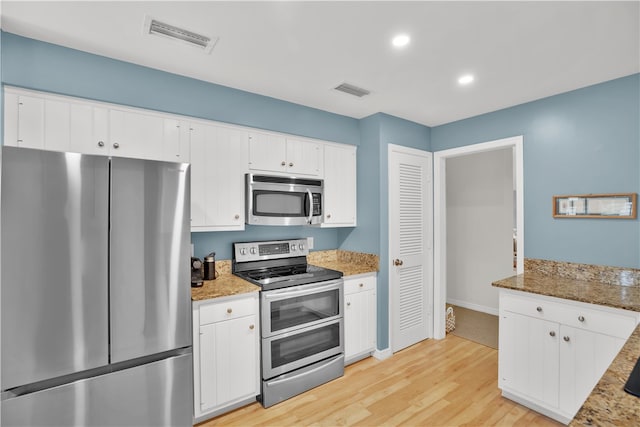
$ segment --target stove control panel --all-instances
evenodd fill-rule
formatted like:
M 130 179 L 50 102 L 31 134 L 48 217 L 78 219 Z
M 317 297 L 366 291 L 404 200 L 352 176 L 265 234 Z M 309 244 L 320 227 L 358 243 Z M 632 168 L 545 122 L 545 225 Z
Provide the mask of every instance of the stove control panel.
M 296 239 L 292 240 L 271 241 L 257 242 L 234 243 L 234 254 L 236 262 L 244 262 L 262 260 L 266 260 L 304 256 L 308 255 L 309 252 L 307 243 L 307 239 Z

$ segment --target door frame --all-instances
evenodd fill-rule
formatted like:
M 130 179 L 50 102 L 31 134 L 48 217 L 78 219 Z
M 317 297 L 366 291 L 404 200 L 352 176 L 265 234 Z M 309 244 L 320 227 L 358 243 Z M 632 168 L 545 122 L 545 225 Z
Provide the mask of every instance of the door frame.
M 521 275 L 524 271 L 524 191 L 523 181 L 524 177 L 523 168 L 523 135 L 476 144 L 435 152 L 433 157 L 434 185 L 433 193 L 434 197 L 434 253 L 433 302 L 433 338 L 442 340 L 445 336 L 446 274 L 447 263 L 446 228 L 446 159 L 478 153 L 498 150 L 510 147 L 514 149 L 514 161 L 516 185 L 516 219 L 517 241 L 516 248 L 517 252 L 516 273 Z
M 390 231 L 392 217 L 391 212 L 392 207 L 389 201 L 389 191 L 391 191 L 391 175 L 389 172 L 392 152 L 396 152 L 404 154 L 425 157 L 427 162 L 431 162 L 431 175 L 430 177 L 433 184 L 433 157 L 434 153 L 424 150 L 393 144 L 388 144 L 387 149 L 387 213 L 388 217 L 387 226 L 387 248 L 388 260 L 387 272 L 388 294 L 388 349 L 390 354 L 393 354 L 393 306 L 394 300 L 392 286 L 392 277 L 393 271 L 391 267 L 392 257 L 391 232 Z M 433 241 L 428 237 L 433 235 L 433 210 L 426 209 L 423 213 L 424 223 L 426 228 L 425 232 L 426 236 L 427 251 L 433 254 L 434 250 Z M 434 295 L 433 266 L 434 259 L 433 256 L 429 256 L 425 259 L 426 271 L 426 295 L 433 300 Z M 425 307 L 427 318 L 427 338 L 432 338 L 434 329 L 434 318 L 433 307 L 428 304 Z M 427 188 L 428 198 L 431 202 L 431 209 L 434 206 L 433 187 L 427 184 Z

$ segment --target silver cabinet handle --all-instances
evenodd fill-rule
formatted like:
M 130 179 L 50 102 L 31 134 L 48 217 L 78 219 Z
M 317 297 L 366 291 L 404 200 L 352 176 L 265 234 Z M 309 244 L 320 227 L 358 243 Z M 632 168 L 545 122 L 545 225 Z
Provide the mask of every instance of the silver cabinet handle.
M 116 150 L 117 149 L 119 148 L 119 142 L 118 144 L 117 142 L 113 144 L 113 146 Z
M 253 330 L 255 327 L 252 323 L 249 327 L 250 330 Z
M 350 306 L 351 304 L 351 302 L 347 302 L 347 304 L 345 305 Z
M 364 286 L 363 283 L 360 283 L 359 286 L 361 288 Z
M 291 162 L 289 163 L 289 167 L 293 167 L 294 164 Z
M 233 310 L 231 309 L 233 308 L 227 308 L 227 310 L 226 310 L 228 314 L 231 314 Z
M 563 339 L 565 342 L 569 342 L 570 341 L 570 337 L 568 336 L 564 336 Z
M 281 163 L 281 166 L 285 166 L 286 164 L 285 160 L 284 162 L 283 160 Z
M 240 217 L 237 213 L 234 217 L 236 220 L 240 218 Z
M 542 312 L 542 308 L 543 307 L 539 306 L 536 308 L 537 312 Z
M 580 322 L 584 322 L 585 321 L 585 317 L 581 315 L 579 317 L 578 315 L 578 319 Z
M 555 331 L 550 331 L 549 334 L 551 337 L 555 337 L 556 334 Z
M 327 218 L 330 219 L 331 218 L 331 214 L 327 214 Z
M 102 141 L 98 141 L 97 145 L 100 147 L 103 147 L 104 146 L 104 142 Z

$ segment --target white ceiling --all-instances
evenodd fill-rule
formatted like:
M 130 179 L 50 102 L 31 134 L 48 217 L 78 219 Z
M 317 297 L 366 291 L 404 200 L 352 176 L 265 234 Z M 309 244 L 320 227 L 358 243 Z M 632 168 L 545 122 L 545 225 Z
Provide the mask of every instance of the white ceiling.
M 538 2 L 469 2 L 381 1 L 327 2 L 115 1 L 105 2 L 1 1 L 2 27 L 4 31 L 284 100 L 356 118 L 382 112 L 430 126 L 442 124 L 640 72 L 640 1 Z M 220 39 L 211 54 L 161 37 L 144 35 L 142 29 L 145 15 L 166 23 Z M 370 95 L 359 99 L 331 89 L 344 81 L 372 91 Z M 400 31 L 411 35 L 411 45 L 399 51 L 391 46 L 390 38 Z M 462 73 L 474 73 L 475 83 L 461 88 L 456 81 Z

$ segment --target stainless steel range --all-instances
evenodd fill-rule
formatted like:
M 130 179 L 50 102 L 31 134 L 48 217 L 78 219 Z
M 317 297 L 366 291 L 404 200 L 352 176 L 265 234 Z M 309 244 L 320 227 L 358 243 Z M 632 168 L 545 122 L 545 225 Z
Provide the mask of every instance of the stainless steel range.
M 260 307 L 261 321 L 262 388 L 260 399 L 265 408 L 343 375 L 344 369 L 343 281 L 341 272 L 314 266 L 307 264 L 307 238 L 275 241 L 243 243 L 234 243 L 233 273 L 261 287 Z

